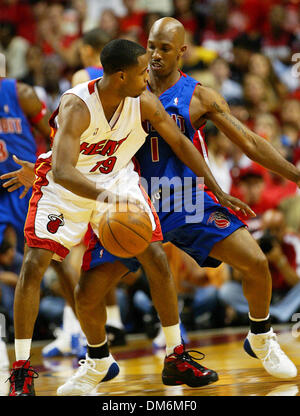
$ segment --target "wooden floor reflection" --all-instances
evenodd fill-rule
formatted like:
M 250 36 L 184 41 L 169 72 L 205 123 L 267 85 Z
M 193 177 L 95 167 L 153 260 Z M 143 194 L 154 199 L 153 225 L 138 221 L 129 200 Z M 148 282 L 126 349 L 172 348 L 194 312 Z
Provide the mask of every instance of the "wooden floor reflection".
M 217 371 L 219 375 L 219 381 L 206 387 L 192 388 L 181 386 L 172 387 L 163 385 L 161 381 L 161 374 L 164 356 L 163 352 L 153 352 L 151 340 L 141 337 L 129 337 L 128 345 L 124 347 L 111 349 L 121 368 L 119 376 L 115 379 L 100 385 L 95 395 L 100 396 L 253 396 L 300 396 L 300 374 L 294 379 L 285 381 L 279 380 L 268 375 L 262 367 L 259 361 L 248 356 L 243 349 L 243 341 L 248 328 L 226 329 L 189 334 L 191 342 L 188 348 L 199 350 L 205 354 L 204 365 Z M 35 382 L 37 396 L 55 396 L 57 388 L 72 374 L 77 367 L 77 360 L 73 357 L 42 359 L 41 354 L 41 348 L 47 343 L 35 342 L 32 348 L 32 363 L 39 372 L 39 377 Z M 300 339 L 292 336 L 291 327 L 277 327 L 278 333 L 278 338 L 283 349 L 289 356 L 300 370 Z M 4 382 L 9 377 L 7 373 L 0 372 L 0 393 L 5 396 L 9 384 Z M 9 356 L 12 363 L 14 357 L 13 346 L 9 346 Z

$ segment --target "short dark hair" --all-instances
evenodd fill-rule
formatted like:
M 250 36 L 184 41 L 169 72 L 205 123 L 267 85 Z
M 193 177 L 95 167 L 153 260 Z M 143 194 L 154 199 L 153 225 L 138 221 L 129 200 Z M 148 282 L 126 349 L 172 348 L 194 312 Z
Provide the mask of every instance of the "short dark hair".
M 135 42 L 129 40 L 123 39 L 117 39 L 111 41 L 105 45 L 101 53 L 100 57 L 101 63 L 103 67 L 104 73 L 109 75 L 126 69 L 137 64 L 138 62 L 138 57 L 143 55 L 146 53 L 146 49 L 142 46 Z
M 83 33 L 82 38 L 83 43 L 88 45 L 92 47 L 94 50 L 99 52 L 100 53 L 103 48 L 111 39 L 111 37 L 105 32 L 101 29 L 100 28 L 96 28 Z

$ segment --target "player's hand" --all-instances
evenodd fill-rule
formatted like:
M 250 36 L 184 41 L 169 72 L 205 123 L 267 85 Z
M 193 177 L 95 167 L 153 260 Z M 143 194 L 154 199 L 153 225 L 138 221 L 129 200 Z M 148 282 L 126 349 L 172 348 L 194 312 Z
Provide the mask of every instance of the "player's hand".
M 11 172 L 4 174 L 0 177 L 1 180 L 10 179 L 5 182 L 2 186 L 8 190 L 8 192 L 12 192 L 21 187 L 24 186 L 24 190 L 19 197 L 20 199 L 24 198 L 28 191 L 32 186 L 35 179 L 34 164 L 30 162 L 18 159 L 14 154 L 13 157 L 14 161 L 21 166 L 23 166 L 19 170 Z
M 145 211 L 145 207 L 142 205 L 141 201 L 135 198 L 130 195 L 120 195 L 106 190 L 102 193 L 101 191 L 96 201 L 101 202 L 108 203 L 111 209 L 119 210 L 119 204 L 122 204 L 122 209 L 124 209 L 124 204 L 125 206 L 129 204 L 130 204 L 130 209 L 128 206 L 128 209 L 133 210 L 131 211 L 136 212 L 139 210 Z M 136 211 L 135 210 L 135 206 L 136 208 L 137 206 Z
M 222 205 L 235 211 L 236 212 L 241 213 L 245 216 L 255 217 L 256 215 L 255 213 L 248 205 L 237 198 L 225 193 L 223 193 L 220 197 L 218 194 L 218 199 L 221 205 Z

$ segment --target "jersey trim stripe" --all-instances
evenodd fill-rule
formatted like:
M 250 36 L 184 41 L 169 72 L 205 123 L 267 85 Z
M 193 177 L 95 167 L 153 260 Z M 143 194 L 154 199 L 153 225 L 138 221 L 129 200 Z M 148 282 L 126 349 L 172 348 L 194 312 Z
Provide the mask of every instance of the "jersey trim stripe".
M 51 170 L 51 165 L 48 160 L 41 163 L 36 168 L 36 172 L 40 171 L 39 172 L 39 177 L 35 182 L 33 186 L 33 191 L 31 199 L 30 198 L 28 213 L 25 224 L 24 231 L 26 242 L 29 247 L 33 247 L 45 249 L 49 250 L 53 252 L 63 259 L 66 257 L 69 252 L 67 248 L 61 245 L 61 244 L 50 239 L 46 239 L 40 238 L 35 234 L 35 221 L 37 210 L 38 203 L 43 196 L 42 187 L 49 185 L 46 177 L 47 173 Z

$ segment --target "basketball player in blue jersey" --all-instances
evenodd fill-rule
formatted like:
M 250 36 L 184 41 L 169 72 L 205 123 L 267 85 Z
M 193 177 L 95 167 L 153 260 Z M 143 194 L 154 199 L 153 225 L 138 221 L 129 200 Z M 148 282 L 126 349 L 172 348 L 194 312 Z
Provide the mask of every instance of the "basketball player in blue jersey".
M 100 60 L 100 54 L 105 44 L 109 42 L 110 38 L 105 32 L 98 28 L 96 28 L 84 33 L 80 41 L 79 52 L 80 58 L 84 68 L 79 70 L 75 72 L 72 78 L 72 85 L 73 87 L 78 84 L 86 81 L 98 78 L 103 76 L 103 69 Z
M 18 166 L 12 155 L 34 163 L 36 159 L 37 146 L 32 131 L 33 126 L 45 137 L 49 137 L 50 131 L 46 114 L 46 108 L 38 98 L 34 90 L 31 86 L 18 82 L 14 79 L 0 78 L 0 175 L 5 173 Z M 24 226 L 31 192 L 27 193 L 24 198 L 20 199 L 21 194 L 20 190 L 11 193 L 1 186 L 0 193 L 0 245 L 3 240 L 3 236 L 8 223 L 14 228 L 17 234 L 17 248 L 20 253 L 23 253 L 24 245 Z

